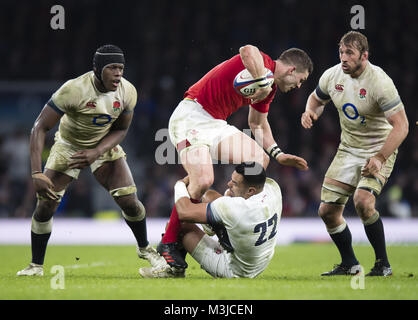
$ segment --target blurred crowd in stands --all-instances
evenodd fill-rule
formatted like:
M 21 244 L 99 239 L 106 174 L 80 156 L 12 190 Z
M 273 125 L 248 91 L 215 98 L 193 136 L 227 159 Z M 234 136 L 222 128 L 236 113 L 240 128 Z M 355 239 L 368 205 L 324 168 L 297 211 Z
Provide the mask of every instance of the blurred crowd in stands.
M 270 107 L 269 120 L 279 145 L 283 151 L 305 157 L 311 170 L 303 172 L 271 162 L 266 173 L 280 183 L 283 195 L 283 217 L 316 216 L 320 200 L 320 193 L 323 177 L 336 151 L 340 136 L 337 112 L 331 104 L 327 106 L 323 115 L 311 130 L 304 130 L 300 124 L 300 116 L 304 110 L 307 97 L 315 88 L 320 75 L 328 68 L 338 63 L 338 42 L 342 35 L 350 29 L 351 7 L 362 1 L 301 1 L 294 0 L 245 2 L 225 1 L 118 1 L 87 1 L 61 1 L 65 14 L 65 30 L 52 30 L 49 23 L 52 16 L 50 9 L 55 3 L 48 1 L 23 1 L 24 5 L 13 1 L 2 1 L 0 5 L 0 56 L 2 63 L 0 84 L 0 217 L 31 217 L 36 201 L 30 177 L 30 160 L 29 139 L 31 126 L 47 99 L 41 100 L 31 85 L 53 81 L 47 96 L 52 94 L 63 82 L 89 71 L 95 49 L 101 45 L 111 43 L 124 49 L 126 61 L 125 77 L 137 87 L 139 98 L 130 130 L 123 144 L 138 190 L 138 196 L 145 205 L 148 217 L 168 217 L 173 203 L 173 187 L 176 180 L 183 177 L 185 173 L 180 164 L 158 165 L 155 159 L 155 151 L 162 142 L 155 139 L 156 131 L 167 127 L 169 117 L 187 89 L 214 66 L 237 53 L 240 46 L 247 44 L 255 45 L 275 59 L 288 47 L 299 47 L 308 52 L 314 63 L 314 72 L 301 89 L 285 94 L 278 94 Z M 417 68 L 418 44 L 417 1 L 375 1 L 364 2 L 366 30 L 362 30 L 369 39 L 371 62 L 383 68 L 393 80 L 405 105 L 410 124 L 409 135 L 400 148 L 397 163 L 390 179 L 377 201 L 377 208 L 383 216 L 407 217 L 418 216 L 418 132 L 415 123 L 418 118 Z M 78 180 L 70 185 L 56 215 L 91 217 L 98 212 L 117 209 L 110 196 L 96 182 L 89 169 L 84 169 Z M 19 84 L 24 90 L 17 95 L 25 96 L 30 90 L 30 113 L 35 115 L 28 120 L 22 113 L 28 109 L 22 108 L 15 112 L 13 126 L 6 114 L 15 108 L 5 83 Z M 234 167 L 230 165 L 216 164 L 214 188 L 223 193 Z M 241 129 L 247 129 L 248 106 L 231 116 L 228 121 Z M 44 155 L 45 161 L 54 138 L 52 133 L 48 135 Z M 356 215 L 351 200 L 345 212 L 345 216 Z

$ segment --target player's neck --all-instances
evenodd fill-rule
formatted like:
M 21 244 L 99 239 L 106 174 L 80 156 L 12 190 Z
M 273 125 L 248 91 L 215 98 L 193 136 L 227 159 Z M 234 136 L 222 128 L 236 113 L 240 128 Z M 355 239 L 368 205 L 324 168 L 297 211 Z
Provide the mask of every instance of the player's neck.
M 109 91 L 109 90 L 106 89 L 102 82 L 103 81 L 100 81 L 95 75 L 94 77 L 94 84 L 95 86 L 100 92 L 105 93 Z

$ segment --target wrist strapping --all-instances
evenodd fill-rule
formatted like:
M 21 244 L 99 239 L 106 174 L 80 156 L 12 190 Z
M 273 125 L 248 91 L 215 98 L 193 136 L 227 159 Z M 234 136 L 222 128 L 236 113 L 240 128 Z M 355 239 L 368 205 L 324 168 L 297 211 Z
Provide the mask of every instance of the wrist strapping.
M 272 145 L 266 150 L 269 155 L 275 159 L 276 159 L 276 158 L 279 154 L 283 153 L 276 143 L 275 143 Z
M 175 204 L 180 198 L 185 197 L 186 197 L 190 199 L 190 196 L 187 190 L 187 188 L 184 182 L 182 181 L 178 181 L 175 185 L 174 189 L 175 197 Z

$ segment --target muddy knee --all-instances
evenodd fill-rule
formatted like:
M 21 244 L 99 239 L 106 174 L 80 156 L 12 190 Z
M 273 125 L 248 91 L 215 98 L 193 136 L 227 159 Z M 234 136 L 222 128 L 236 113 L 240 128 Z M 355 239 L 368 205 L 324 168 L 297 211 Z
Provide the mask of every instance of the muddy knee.
M 60 203 L 50 200 L 51 201 L 43 200 L 39 200 L 35 209 L 33 216 L 38 222 L 45 222 L 51 219 L 59 204 Z
M 366 221 L 372 217 L 375 213 L 376 212 L 375 207 L 375 197 L 370 192 L 363 190 L 357 190 L 353 198 L 355 208 L 357 213 L 363 222 Z

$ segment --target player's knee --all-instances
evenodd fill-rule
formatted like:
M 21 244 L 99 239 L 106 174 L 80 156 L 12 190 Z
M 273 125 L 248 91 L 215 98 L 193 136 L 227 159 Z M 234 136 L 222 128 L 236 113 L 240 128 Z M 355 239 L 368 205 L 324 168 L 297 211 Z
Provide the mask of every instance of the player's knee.
M 375 212 L 374 205 L 374 200 L 371 196 L 366 193 L 360 193 L 356 192 L 353 198 L 355 208 L 357 213 L 360 217 L 362 220 L 366 220 Z
M 326 218 L 332 216 L 331 212 L 329 212 L 331 211 L 327 209 L 323 206 L 321 204 L 318 210 L 318 216 L 322 219 L 328 219 Z
M 319 208 L 318 213 L 319 217 L 323 220 L 326 225 L 333 225 L 340 215 L 338 211 L 334 209 L 329 206 L 321 204 Z
M 203 193 L 211 187 L 214 181 L 214 179 L 213 175 L 201 175 L 197 180 L 197 182 L 194 188 L 197 189 L 196 192 L 199 191 L 203 194 Z
M 33 215 L 37 222 L 45 222 L 51 219 L 56 209 L 57 209 L 58 203 L 54 201 L 38 201 L 38 203 L 36 207 Z
M 140 201 L 135 197 L 123 197 L 126 198 L 118 202 L 118 203 L 122 211 L 122 216 L 123 214 L 124 218 L 129 220 L 133 219 L 137 220 L 141 220 L 145 217 L 146 211 L 144 206 L 141 201 Z

